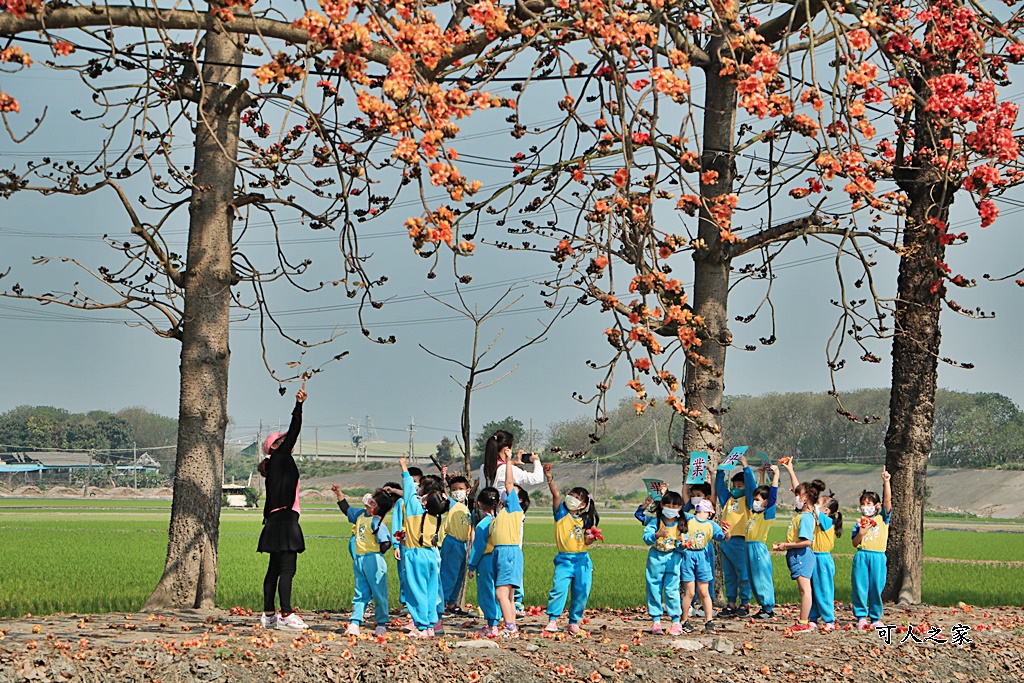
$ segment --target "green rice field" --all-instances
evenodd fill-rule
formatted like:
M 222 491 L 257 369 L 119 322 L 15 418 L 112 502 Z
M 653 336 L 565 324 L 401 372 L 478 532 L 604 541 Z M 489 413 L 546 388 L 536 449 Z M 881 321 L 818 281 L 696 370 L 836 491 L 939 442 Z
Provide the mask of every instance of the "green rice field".
M 63 612 L 95 613 L 138 610 L 160 577 L 165 556 L 169 503 L 158 501 L 28 501 L 6 499 L 0 506 L 0 616 Z M 970 563 L 979 560 L 1011 562 L 1024 560 L 1024 533 L 985 531 L 982 523 L 977 531 L 926 530 L 924 566 L 924 601 L 939 605 L 953 605 L 960 601 L 979 606 L 1024 605 L 1024 566 Z M 301 519 L 308 549 L 299 559 L 293 603 L 305 610 L 345 610 L 351 600 L 353 581 L 347 543 L 350 526 L 338 511 L 319 507 L 306 510 Z M 608 547 L 596 546 L 591 552 L 596 570 L 590 606 L 616 608 L 643 605 L 645 552 L 640 524 L 628 516 L 606 516 L 601 525 Z M 219 566 L 218 602 L 223 608 L 237 606 L 259 609 L 267 556 L 254 552 L 262 523 L 260 511 L 229 511 L 222 515 Z M 526 538 L 526 603 L 544 605 L 550 584 L 554 551 L 551 518 L 538 509 L 528 515 Z M 851 548 L 847 529 L 836 545 L 836 599 L 850 601 Z M 780 554 L 775 559 L 775 584 L 778 603 L 794 602 L 798 593 Z M 769 540 L 782 540 L 788 520 L 778 520 Z M 389 558 L 393 603 L 398 598 L 393 558 Z M 471 581 L 467 600 L 475 603 L 475 587 Z

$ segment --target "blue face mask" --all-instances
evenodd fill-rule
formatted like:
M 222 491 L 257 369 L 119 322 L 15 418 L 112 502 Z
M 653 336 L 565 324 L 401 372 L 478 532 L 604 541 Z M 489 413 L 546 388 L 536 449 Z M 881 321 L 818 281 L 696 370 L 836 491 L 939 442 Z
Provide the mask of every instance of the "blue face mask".
M 737 499 L 743 497 L 744 493 L 744 489 L 735 488 L 731 488 L 731 496 Z
M 673 519 L 677 518 L 679 514 L 679 510 L 671 508 L 662 508 L 662 515 L 667 519 Z

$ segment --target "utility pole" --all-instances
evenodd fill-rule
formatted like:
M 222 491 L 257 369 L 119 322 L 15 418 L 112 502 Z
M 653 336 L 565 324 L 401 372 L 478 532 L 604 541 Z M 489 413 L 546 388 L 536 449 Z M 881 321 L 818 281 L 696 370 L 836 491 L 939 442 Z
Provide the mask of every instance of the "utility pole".
M 414 437 L 415 427 L 414 417 L 410 417 L 410 424 L 408 428 L 409 436 L 408 450 L 410 462 L 416 462 Z
M 655 447 L 656 451 L 656 458 L 659 463 L 661 459 L 660 450 L 660 446 L 657 421 L 652 419 L 654 426 Z
M 598 481 L 599 463 L 599 457 L 595 457 L 594 482 L 593 488 L 592 495 L 596 496 L 597 494 Z
M 257 458 L 257 466 L 263 457 L 262 448 L 262 418 L 259 424 L 259 430 L 257 434 L 256 441 L 257 453 L 256 451 Z M 257 489 L 260 495 L 262 496 L 263 488 L 262 481 L 263 477 L 261 476 L 256 479 L 258 484 Z
M 531 416 L 529 424 L 530 424 L 529 428 L 530 432 L 529 431 L 530 440 L 529 438 L 530 446 L 530 452 L 531 454 L 535 453 L 534 440 L 533 418 Z
M 314 461 L 319 459 L 318 431 L 318 427 L 315 427 L 315 446 Z
M 138 481 L 137 473 L 138 475 L 137 462 L 137 443 L 133 441 L 133 467 L 134 483 L 134 487 L 137 492 L 138 489 Z

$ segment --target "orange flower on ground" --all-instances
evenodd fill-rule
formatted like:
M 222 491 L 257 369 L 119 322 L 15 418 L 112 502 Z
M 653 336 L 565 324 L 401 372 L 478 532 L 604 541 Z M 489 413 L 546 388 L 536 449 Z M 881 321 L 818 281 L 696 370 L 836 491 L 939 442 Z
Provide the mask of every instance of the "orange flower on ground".
M 631 669 L 631 663 L 628 659 L 622 658 L 618 658 L 615 662 L 613 669 L 618 672 L 627 671 Z

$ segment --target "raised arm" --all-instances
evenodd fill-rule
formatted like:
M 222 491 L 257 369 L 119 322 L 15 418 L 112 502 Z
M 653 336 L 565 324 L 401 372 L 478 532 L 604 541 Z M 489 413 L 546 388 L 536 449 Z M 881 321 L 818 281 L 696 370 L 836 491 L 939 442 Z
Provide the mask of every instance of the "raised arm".
M 296 402 L 292 412 L 291 421 L 287 432 L 281 445 L 276 452 L 281 453 L 291 453 L 296 443 L 301 432 L 302 420 L 302 407 L 307 395 L 304 388 L 298 391 L 296 395 Z
M 523 468 L 519 468 L 514 465 L 511 466 L 511 470 L 514 474 L 515 483 L 522 485 L 539 485 L 545 481 L 545 471 L 538 455 L 536 454 L 530 454 L 534 457 L 532 463 L 533 467 L 532 471 L 528 471 Z
M 883 511 L 887 517 L 891 514 L 892 493 L 891 490 L 891 474 L 887 472 L 887 470 L 884 465 L 881 476 L 883 481 L 883 492 L 882 507 Z
M 787 457 L 785 458 L 780 458 L 778 463 L 785 467 L 791 481 L 791 486 L 790 491 L 793 492 L 800 483 L 792 465 L 791 458 Z
M 757 482 L 752 469 L 751 469 L 745 456 L 742 456 L 740 461 L 743 468 L 744 484 L 744 495 L 748 509 L 752 509 L 753 505 L 753 499 L 754 491 L 757 487 Z
M 543 470 L 552 498 L 552 508 L 557 511 L 561 503 L 561 497 L 558 487 L 553 478 L 552 470 L 554 466 L 550 463 L 545 463 L 543 466 Z
M 725 502 L 728 501 L 731 495 L 726 482 L 726 474 L 725 470 L 717 470 L 715 477 L 715 484 L 714 488 L 717 494 L 718 500 Z

